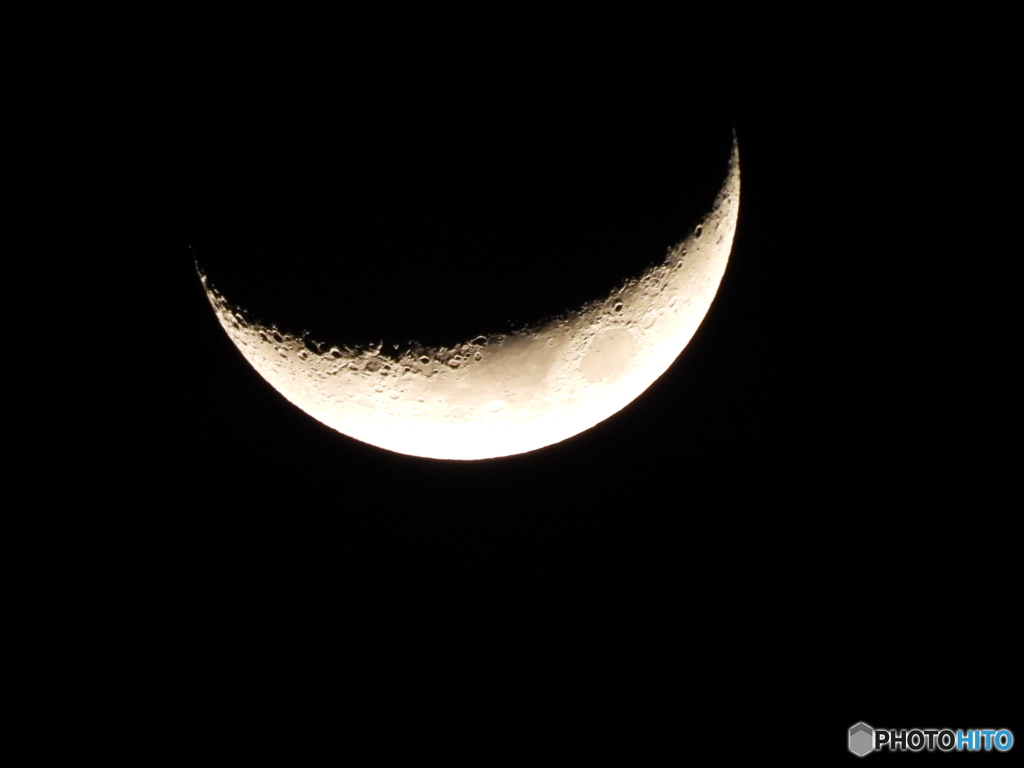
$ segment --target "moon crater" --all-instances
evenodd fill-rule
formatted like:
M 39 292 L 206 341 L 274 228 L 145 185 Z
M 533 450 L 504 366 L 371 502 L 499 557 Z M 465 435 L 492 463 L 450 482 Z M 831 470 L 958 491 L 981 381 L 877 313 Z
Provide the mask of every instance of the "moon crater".
M 590 384 L 602 382 L 609 384 L 621 377 L 628 369 L 638 349 L 637 343 L 628 328 L 618 327 L 603 329 L 590 340 L 587 349 L 580 362 L 579 369 Z

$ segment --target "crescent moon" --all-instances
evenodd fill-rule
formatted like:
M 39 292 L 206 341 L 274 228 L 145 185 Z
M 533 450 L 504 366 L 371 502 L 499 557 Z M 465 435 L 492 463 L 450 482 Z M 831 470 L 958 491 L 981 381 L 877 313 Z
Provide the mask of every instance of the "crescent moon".
M 668 369 L 692 338 L 715 297 L 728 262 L 738 217 L 740 185 L 738 145 L 734 139 L 727 175 L 711 209 L 684 240 L 668 250 L 665 260 L 617 286 L 606 297 L 513 333 L 484 335 L 446 348 L 408 346 L 391 354 L 378 345 L 330 346 L 252 321 L 245 310 L 228 302 L 197 266 L 206 294 L 224 331 L 257 372 L 289 401 L 324 424 L 355 439 L 399 453 L 438 459 L 473 460 L 513 455 L 555 444 L 589 429 L 627 406 Z

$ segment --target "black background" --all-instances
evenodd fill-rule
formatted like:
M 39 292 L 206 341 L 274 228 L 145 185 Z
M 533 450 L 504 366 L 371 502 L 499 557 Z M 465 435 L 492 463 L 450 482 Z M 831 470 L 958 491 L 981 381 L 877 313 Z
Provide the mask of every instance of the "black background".
M 133 720 L 195 738 L 278 712 L 343 743 L 370 723 L 402 737 L 407 716 L 456 745 L 481 725 L 513 728 L 487 754 L 525 749 L 558 736 L 567 757 L 614 740 L 685 756 L 731 748 L 762 755 L 768 726 L 787 728 L 791 758 L 845 753 L 845 729 L 860 719 L 879 727 L 1014 727 L 1003 704 L 1018 670 L 1010 619 L 1019 600 L 1015 415 L 1009 329 L 1018 322 L 1011 220 L 1013 63 L 1001 20 L 933 11 L 928 17 L 751 17 L 736 13 L 526 14 L 510 6 L 480 12 L 59 20 L 19 77 L 36 94 L 32 188 L 55 218 L 38 237 L 43 292 L 60 320 L 30 378 L 49 404 L 30 420 L 47 458 L 45 524 L 26 602 L 54 628 L 43 647 L 60 660 L 57 690 L 130 702 Z M 707 319 L 676 364 L 629 408 L 574 439 L 525 455 L 479 462 L 440 462 L 392 454 L 333 432 L 290 405 L 252 371 L 219 328 L 193 269 L 196 258 L 228 297 L 283 328 L 331 341 L 452 343 L 581 304 L 657 260 L 706 212 L 724 175 L 733 129 L 741 147 L 742 206 L 730 265 Z

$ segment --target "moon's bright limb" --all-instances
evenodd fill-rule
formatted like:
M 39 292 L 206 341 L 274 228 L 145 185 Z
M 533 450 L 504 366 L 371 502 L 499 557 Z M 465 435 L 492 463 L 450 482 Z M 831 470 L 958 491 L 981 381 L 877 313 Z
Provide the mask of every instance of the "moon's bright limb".
M 356 439 L 400 453 L 442 459 L 481 459 L 522 453 L 562 441 L 592 427 L 625 407 L 666 371 L 693 336 L 717 292 L 731 250 L 738 214 L 740 183 L 738 148 L 734 142 L 727 175 L 711 210 L 684 241 L 670 249 L 664 262 L 623 283 L 606 297 L 535 326 L 509 334 L 491 334 L 447 348 L 412 347 L 390 354 L 378 346 L 331 347 L 249 321 L 243 309 L 230 305 L 200 271 L 206 293 L 224 330 L 253 367 L 288 400 L 321 422 Z

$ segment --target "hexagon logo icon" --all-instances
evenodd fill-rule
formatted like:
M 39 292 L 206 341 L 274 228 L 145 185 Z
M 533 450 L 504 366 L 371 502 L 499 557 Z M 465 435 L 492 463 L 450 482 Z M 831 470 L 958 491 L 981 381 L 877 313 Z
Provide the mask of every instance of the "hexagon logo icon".
M 858 756 L 862 757 L 874 750 L 874 731 L 870 726 L 860 721 L 849 729 L 849 750 Z

